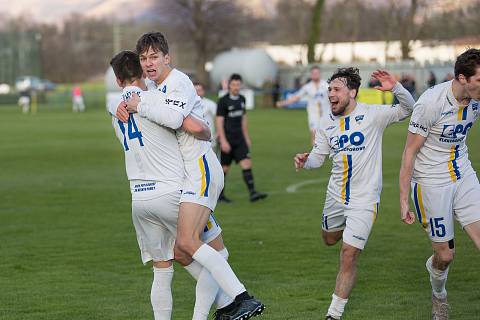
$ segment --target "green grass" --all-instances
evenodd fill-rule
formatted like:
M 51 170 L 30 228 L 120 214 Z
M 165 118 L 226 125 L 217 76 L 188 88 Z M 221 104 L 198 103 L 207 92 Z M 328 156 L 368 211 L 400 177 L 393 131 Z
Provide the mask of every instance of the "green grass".
M 100 107 L 88 110 L 83 114 L 74 114 L 58 108 L 41 108 L 36 115 L 22 115 L 17 107 L 0 107 L 0 170 L 0 320 L 23 319 L 152 319 L 149 296 L 152 274 L 150 268 L 141 264 L 130 214 L 130 196 L 124 168 L 122 147 L 115 138 L 109 117 Z M 310 150 L 305 111 L 263 110 L 250 112 L 249 124 L 253 143 L 254 176 L 259 190 L 272 193 L 266 201 L 250 205 L 238 166 L 227 177 L 227 194 L 236 201 L 233 205 L 220 205 L 217 212 L 231 256 L 231 265 L 252 293 L 263 300 L 268 307 L 263 319 L 323 319 L 333 291 L 338 263 L 338 246 L 326 248 L 321 241 L 321 215 L 330 165 L 316 171 L 294 173 L 291 157 L 297 152 Z M 406 130 L 405 123 L 387 129 L 384 141 L 384 186 L 379 216 L 368 244 L 360 259 L 358 281 L 347 306 L 344 319 L 428 319 L 430 311 L 430 287 L 424 264 L 431 251 L 428 239 L 419 225 L 403 226 L 399 218 L 397 177 Z M 458 228 L 456 232 L 457 255 L 450 272 L 448 286 L 452 319 L 478 319 L 480 312 L 479 272 L 480 256 L 467 236 Z M 189 319 L 194 302 L 194 281 L 177 265 L 174 281 L 174 319 Z M 470 156 L 474 167 L 480 166 L 480 152 L 472 142 L 480 138 L 478 128 L 470 132 Z M 289 185 L 312 179 L 321 180 L 292 194 L 284 191 Z

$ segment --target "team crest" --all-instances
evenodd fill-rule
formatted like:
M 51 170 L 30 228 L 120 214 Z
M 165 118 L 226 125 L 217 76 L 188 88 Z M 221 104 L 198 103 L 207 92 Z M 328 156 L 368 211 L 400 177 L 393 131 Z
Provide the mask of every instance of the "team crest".
M 364 119 L 364 115 L 358 115 L 360 116 L 356 116 L 355 119 L 356 122 L 359 123 Z
M 478 103 L 473 103 L 472 105 L 472 109 L 473 111 L 477 111 L 478 109 Z

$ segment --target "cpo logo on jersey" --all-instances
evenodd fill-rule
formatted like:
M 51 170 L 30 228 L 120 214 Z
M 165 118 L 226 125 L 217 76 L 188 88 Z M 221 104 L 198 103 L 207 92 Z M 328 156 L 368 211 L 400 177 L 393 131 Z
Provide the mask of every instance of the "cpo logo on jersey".
M 456 139 L 459 134 L 463 135 L 464 137 L 468 132 L 468 131 L 472 126 L 473 124 L 474 123 L 470 122 L 464 126 L 462 124 L 452 125 L 447 125 L 449 124 L 444 125 L 441 137 L 451 139 Z
M 330 145 L 334 150 L 339 151 L 345 149 L 348 151 L 359 151 L 364 149 L 366 147 L 360 145 L 364 144 L 365 139 L 364 135 L 360 132 L 357 131 L 350 134 L 342 134 L 344 135 L 330 137 Z M 345 147 L 350 144 L 354 148 L 347 148 Z

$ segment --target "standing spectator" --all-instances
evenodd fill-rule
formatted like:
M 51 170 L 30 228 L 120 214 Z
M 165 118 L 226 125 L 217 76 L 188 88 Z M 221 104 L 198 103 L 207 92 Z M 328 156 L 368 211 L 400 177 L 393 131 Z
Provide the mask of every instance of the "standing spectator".
M 85 110 L 85 106 L 82 93 L 80 86 L 74 86 L 72 92 L 72 108 L 73 112 L 84 112 Z
M 437 80 L 435 75 L 433 71 L 430 71 L 429 73 L 429 77 L 427 81 L 427 84 L 429 88 L 435 86 L 437 82 Z
M 22 112 L 25 114 L 29 113 L 30 109 L 30 103 L 31 101 L 30 94 L 29 90 L 22 90 L 24 91 L 20 91 L 20 96 L 18 101 L 18 105 L 22 108 Z

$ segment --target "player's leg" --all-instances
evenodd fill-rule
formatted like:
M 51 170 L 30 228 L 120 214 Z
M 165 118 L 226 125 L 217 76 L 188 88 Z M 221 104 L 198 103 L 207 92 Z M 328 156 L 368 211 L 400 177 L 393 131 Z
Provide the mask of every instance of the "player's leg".
M 173 307 L 173 299 L 171 289 L 171 285 L 174 272 L 172 261 L 153 261 L 153 270 L 154 276 L 151 291 L 151 303 L 153 308 L 155 320 L 170 320 Z
M 230 153 L 225 153 L 221 150 L 220 157 L 220 162 L 223 170 L 224 176 L 224 186 L 219 196 L 218 202 L 219 201 L 226 203 L 230 203 L 233 201 L 225 196 L 225 191 L 226 177 L 228 173 L 231 164 L 233 160 L 233 155 L 230 151 Z
M 434 253 L 427 259 L 426 266 L 429 276 L 432 288 L 432 315 L 433 319 L 448 319 L 448 315 L 447 292 L 445 288 L 448 275 L 448 266 L 453 260 L 455 252 L 454 233 L 453 208 L 456 184 L 452 184 L 447 186 L 437 187 L 424 186 L 416 183 L 412 183 L 412 196 L 418 220 L 431 240 Z
M 456 219 L 457 219 L 476 246 L 480 251 L 480 185 L 476 174 L 472 174 L 462 178 L 458 183 L 459 185 L 456 192 L 453 209 L 454 209 Z
M 345 227 L 345 218 L 342 204 L 339 203 L 327 194 L 324 207 L 322 214 L 322 236 L 324 243 L 328 246 L 335 245 L 338 241 L 342 239 L 343 231 Z
M 266 198 L 268 196 L 266 193 L 258 192 L 255 187 L 253 174 L 252 169 L 252 162 L 250 156 L 250 151 L 244 139 L 232 149 L 234 160 L 241 166 L 243 178 L 249 192 L 250 196 L 250 201 L 253 202 Z
M 371 231 L 372 227 L 377 215 L 378 204 L 371 204 L 373 205 L 360 209 L 344 208 L 345 222 L 345 228 L 343 232 L 343 242 L 340 254 L 340 262 L 339 271 L 337 275 L 335 290 L 332 296 L 332 300 L 327 315 L 334 319 L 340 319 L 343 314 L 344 310 L 351 292 L 355 286 L 357 273 L 357 262 L 360 254 L 365 246 Z
M 472 240 L 475 244 L 478 250 L 480 250 L 480 221 L 477 221 L 468 225 L 464 228 L 467 233 Z
M 144 264 L 153 259 L 153 281 L 151 291 L 151 302 L 155 317 L 155 320 L 170 320 L 173 304 L 171 290 L 171 284 L 173 276 L 173 268 L 172 264 L 173 254 L 173 248 L 175 240 L 175 233 L 170 230 L 169 225 L 176 225 L 176 215 L 169 215 L 171 201 L 169 195 L 165 195 L 154 199 L 143 201 L 132 201 L 132 220 L 136 231 L 138 244 L 140 248 L 142 260 Z M 176 198 L 178 202 L 178 193 L 176 193 Z

